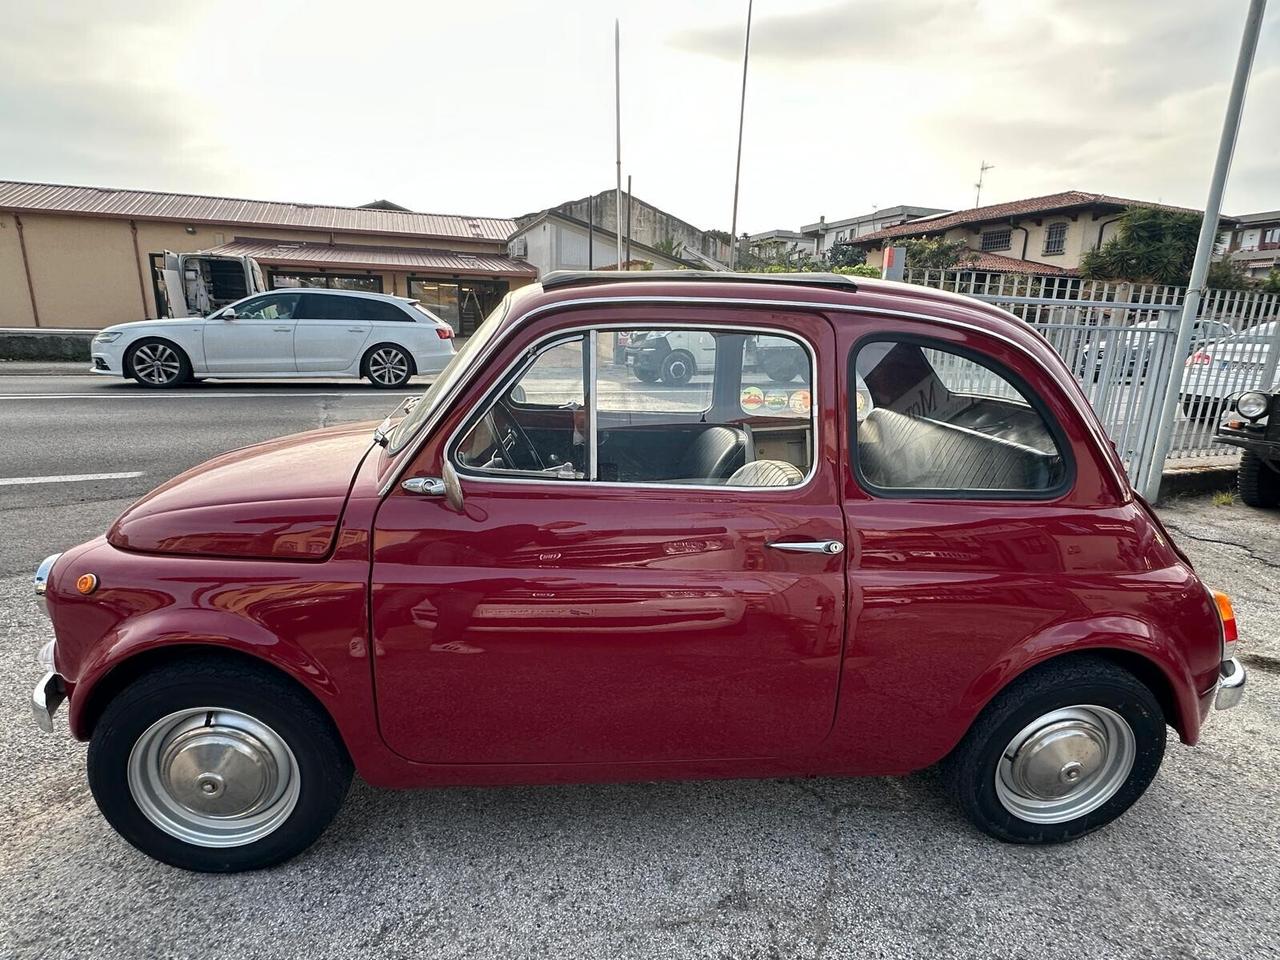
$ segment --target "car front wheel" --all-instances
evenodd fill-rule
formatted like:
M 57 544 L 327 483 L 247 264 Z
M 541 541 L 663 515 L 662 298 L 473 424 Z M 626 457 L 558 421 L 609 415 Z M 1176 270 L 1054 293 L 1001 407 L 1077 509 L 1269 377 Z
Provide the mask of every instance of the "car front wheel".
M 374 387 L 390 389 L 402 387 L 408 383 L 414 372 L 414 364 L 411 356 L 403 348 L 390 344 L 380 344 L 367 352 L 362 363 L 362 374 Z
M 1083 656 L 1037 667 L 996 696 L 942 766 L 944 780 L 961 810 L 981 831 L 1004 841 L 1023 843 L 1053 843 L 1076 839 L 1120 817 L 1142 794 L 1157 774 L 1165 750 L 1166 732 L 1164 713 L 1150 689 L 1127 671 L 1101 658 Z
M 1265 459 L 1253 452 L 1247 450 L 1243 452 L 1237 474 L 1237 487 L 1240 498 L 1247 506 L 1269 508 L 1280 506 L 1280 465 Z
M 690 382 L 696 372 L 696 364 L 692 355 L 682 349 L 670 352 L 663 360 L 661 367 L 661 380 L 668 385 L 677 386 L 684 385 Z
M 185 353 L 173 343 L 158 338 L 150 338 L 141 341 L 130 348 L 124 360 L 124 372 L 141 385 L 150 388 L 168 388 L 180 385 L 190 380 L 192 376 L 191 364 Z
M 264 669 L 237 662 L 213 658 L 172 664 L 144 675 L 112 699 L 95 726 L 88 754 L 89 783 L 100 810 L 116 830 L 134 846 L 155 859 L 185 869 L 204 872 L 230 872 L 262 868 L 282 862 L 309 847 L 336 815 L 350 784 L 353 767 L 329 716 L 302 691 Z

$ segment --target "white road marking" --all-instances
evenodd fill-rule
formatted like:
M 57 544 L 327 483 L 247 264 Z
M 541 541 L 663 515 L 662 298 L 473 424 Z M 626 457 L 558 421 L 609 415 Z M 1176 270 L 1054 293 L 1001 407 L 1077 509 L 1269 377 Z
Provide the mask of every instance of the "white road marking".
M 34 484 L 75 482 L 120 479 L 128 479 L 140 477 L 145 474 L 141 471 L 71 475 L 59 475 L 36 477 L 22 477 L 0 478 L 0 486 Z

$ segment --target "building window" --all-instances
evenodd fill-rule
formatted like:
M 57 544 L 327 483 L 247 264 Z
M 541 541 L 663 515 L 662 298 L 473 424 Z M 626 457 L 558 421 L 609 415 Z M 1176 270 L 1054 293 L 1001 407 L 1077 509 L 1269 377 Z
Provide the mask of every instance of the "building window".
M 1274 249 L 1280 246 L 1280 227 L 1272 227 L 1264 230 L 1262 234 L 1261 249 Z
M 1048 225 L 1046 230 L 1043 251 L 1043 255 L 1059 255 L 1065 253 L 1065 242 L 1068 224 L 1064 223 L 1053 223 Z
M 307 287 L 379 293 L 383 292 L 382 277 L 374 275 L 354 275 L 282 271 L 269 271 L 269 285 L 273 288 L 294 288 Z
M 981 236 L 981 250 L 985 252 L 1006 251 L 1011 248 L 1011 227 L 984 232 Z

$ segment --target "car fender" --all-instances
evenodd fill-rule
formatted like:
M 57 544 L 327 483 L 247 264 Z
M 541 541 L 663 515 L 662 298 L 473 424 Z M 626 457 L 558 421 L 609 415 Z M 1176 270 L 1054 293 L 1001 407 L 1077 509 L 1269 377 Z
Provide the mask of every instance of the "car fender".
M 73 736 L 86 740 L 101 706 L 94 693 L 119 670 L 140 658 L 168 652 L 178 654 L 223 651 L 248 656 L 284 673 L 311 693 L 333 718 L 341 731 L 342 725 L 332 705 L 339 693 L 339 685 L 325 665 L 297 642 L 272 634 L 261 624 L 231 611 L 210 609 L 177 609 L 166 606 L 124 621 L 94 645 L 81 665 L 69 702 L 68 720 Z
M 957 711 L 966 718 L 965 729 L 998 694 L 1028 671 L 1059 657 L 1088 653 L 1127 658 L 1137 657 L 1156 670 L 1166 685 L 1166 690 L 1154 690 L 1161 699 L 1167 692 L 1173 715 L 1166 718 L 1185 743 L 1193 744 L 1198 737 L 1201 720 L 1196 675 L 1180 642 L 1147 620 L 1127 615 L 1105 615 L 1054 623 L 1006 653 L 975 678 L 957 704 Z

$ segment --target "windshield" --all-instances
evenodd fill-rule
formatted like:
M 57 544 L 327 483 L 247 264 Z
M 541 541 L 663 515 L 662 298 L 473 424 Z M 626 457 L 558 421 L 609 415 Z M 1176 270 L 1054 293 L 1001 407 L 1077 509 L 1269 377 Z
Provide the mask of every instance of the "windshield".
M 440 399 L 452 390 L 468 371 L 476 358 L 493 339 L 506 314 L 511 299 L 508 294 L 465 342 L 440 374 L 428 388 L 421 399 L 390 434 L 388 451 L 391 455 L 397 453 L 410 442 L 437 405 Z

